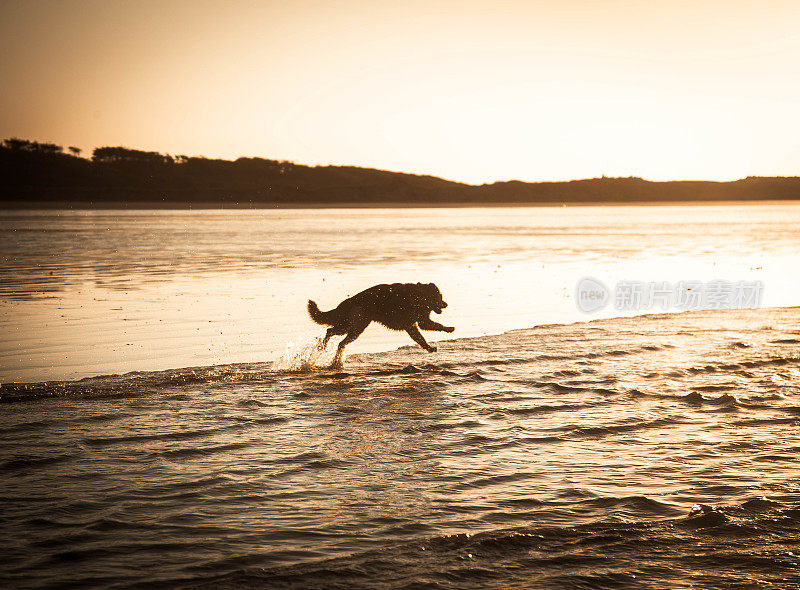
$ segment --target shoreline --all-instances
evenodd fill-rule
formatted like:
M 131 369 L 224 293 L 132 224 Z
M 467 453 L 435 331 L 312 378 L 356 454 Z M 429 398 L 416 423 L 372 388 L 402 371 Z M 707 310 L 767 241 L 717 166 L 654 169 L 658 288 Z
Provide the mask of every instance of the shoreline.
M 179 381 L 187 376 L 196 377 L 198 373 L 215 371 L 232 372 L 240 371 L 273 374 L 298 374 L 319 372 L 329 369 L 339 373 L 343 368 L 331 369 L 322 365 L 309 368 L 294 369 L 286 368 L 274 368 L 275 364 L 281 362 L 281 357 L 272 359 L 243 361 L 205 365 L 166 368 L 151 370 L 133 370 L 120 373 L 104 373 L 73 379 L 52 379 L 33 381 L 0 381 L 0 404 L 16 401 L 14 394 L 16 390 L 23 390 L 53 387 L 73 387 L 105 380 L 114 380 L 116 384 L 145 377 L 163 376 L 167 382 L 175 379 Z M 703 314 L 709 314 L 756 312 L 769 313 L 792 310 L 800 310 L 800 306 L 790 306 L 747 308 L 690 310 L 604 317 L 568 322 L 545 323 L 519 328 L 514 328 L 495 333 L 488 333 L 477 336 L 466 336 L 435 341 L 437 345 L 460 341 L 474 341 L 501 337 L 519 332 L 525 332 L 592 325 L 627 320 L 651 321 L 668 316 L 697 316 Z M 392 348 L 354 353 L 345 358 L 360 361 L 367 357 L 408 350 L 415 350 L 416 344 L 406 344 Z M 4 390 L 12 396 L 3 396 Z

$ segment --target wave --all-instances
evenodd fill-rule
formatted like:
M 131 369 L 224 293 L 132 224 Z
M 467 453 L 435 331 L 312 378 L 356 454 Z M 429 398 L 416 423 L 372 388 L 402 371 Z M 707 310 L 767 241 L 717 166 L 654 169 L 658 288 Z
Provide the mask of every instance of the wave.
M 754 331 L 744 318 L 721 311 L 643 316 L 635 319 L 617 318 L 580 324 L 552 325 L 511 331 L 501 335 L 453 340 L 437 354 L 435 362 L 421 361 L 418 348 L 404 347 L 392 352 L 355 355 L 341 368 L 331 367 L 333 349 L 320 350 L 314 337 L 290 342 L 283 356 L 272 362 L 243 363 L 97 376 L 74 381 L 54 381 L 34 383 L 7 383 L 0 385 L 0 403 L 19 402 L 58 397 L 116 398 L 166 392 L 180 396 L 192 386 L 255 383 L 270 385 L 295 379 L 305 380 L 314 387 L 326 381 L 333 383 L 356 379 L 373 379 L 412 376 L 441 378 L 440 384 L 504 381 L 531 386 L 562 394 L 592 393 L 608 396 L 619 395 L 619 375 L 601 370 L 610 363 L 641 368 L 637 373 L 641 381 L 628 389 L 641 390 L 644 382 L 671 379 L 689 381 L 716 374 L 734 379 L 760 377 L 779 387 L 800 383 L 800 374 L 762 373 L 770 368 L 787 367 L 790 372 L 800 368 L 800 351 L 790 326 L 798 312 L 794 309 L 754 311 L 778 319 L 784 314 L 787 328 L 782 335 L 778 329 Z M 702 392 L 722 391 L 742 386 L 734 380 L 726 384 L 707 382 L 692 383 L 691 390 Z M 722 316 L 731 326 L 728 333 L 717 328 Z M 747 347 L 739 347 L 743 330 L 748 334 Z M 698 348 L 698 354 L 688 354 L 692 347 Z M 670 339 L 683 339 L 680 347 Z M 699 358 L 707 362 L 691 362 Z
M 214 428 L 208 429 L 183 431 L 154 434 L 141 434 L 129 436 L 101 437 L 83 438 L 83 444 L 94 447 L 111 446 L 115 446 L 128 443 L 136 444 L 151 441 L 183 441 L 214 436 L 226 430 L 226 428 Z M 227 427 L 227 429 L 240 427 L 237 425 Z
M 0 386 L 0 403 L 33 401 L 37 399 L 83 397 L 98 399 L 109 398 L 121 398 L 145 394 L 158 393 L 188 386 L 212 383 L 242 383 L 256 381 L 267 382 L 275 378 L 275 374 L 268 363 L 241 363 L 150 372 L 142 372 L 136 371 L 124 374 L 102 375 L 74 381 L 53 381 L 30 383 L 5 383 Z
M 37 468 L 48 467 L 73 460 L 79 455 L 75 453 L 65 453 L 54 455 L 18 455 L 0 464 L 0 473 L 6 473 L 18 471 L 26 471 Z
M 631 423 L 617 424 L 612 424 L 592 427 L 573 425 L 567 425 L 556 428 L 555 430 L 566 432 L 562 436 L 562 440 L 588 439 L 599 439 L 604 437 L 622 433 L 630 433 L 645 430 L 677 425 L 687 422 L 684 418 L 677 416 L 671 416 L 649 420 L 637 420 Z
M 463 588 L 644 587 L 749 587 L 754 579 L 773 587 L 790 588 L 800 583 L 799 560 L 793 542 L 800 520 L 800 509 L 763 498 L 755 498 L 741 504 L 720 508 L 700 504 L 686 516 L 655 521 L 599 522 L 575 526 L 529 526 L 483 532 L 443 534 L 331 559 L 307 559 L 302 563 L 290 565 L 267 565 L 263 557 L 254 565 L 251 555 L 212 564 L 199 576 L 168 581 L 176 587 L 234 588 L 238 587 L 385 588 L 434 587 Z M 640 505 L 664 512 L 675 512 L 644 496 L 590 501 L 608 506 Z

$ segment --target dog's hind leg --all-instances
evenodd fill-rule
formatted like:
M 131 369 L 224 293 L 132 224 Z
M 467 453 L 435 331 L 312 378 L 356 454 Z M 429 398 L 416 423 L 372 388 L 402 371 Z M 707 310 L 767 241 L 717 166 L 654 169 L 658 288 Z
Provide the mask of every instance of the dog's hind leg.
M 429 352 L 434 352 L 438 349 L 436 347 L 428 344 L 423 336 L 419 331 L 416 325 L 406 328 L 406 331 L 413 340 Z
M 336 354 L 332 363 L 331 367 L 340 367 L 342 364 L 342 358 L 345 346 L 358 338 L 372 321 L 365 317 L 358 311 L 350 315 L 350 325 L 347 330 L 347 335 L 338 345 Z
M 346 334 L 348 329 L 345 327 L 341 327 L 333 326 L 328 329 L 323 339 L 320 340 L 318 344 L 318 348 L 322 350 L 326 348 L 329 341 L 332 336 Z

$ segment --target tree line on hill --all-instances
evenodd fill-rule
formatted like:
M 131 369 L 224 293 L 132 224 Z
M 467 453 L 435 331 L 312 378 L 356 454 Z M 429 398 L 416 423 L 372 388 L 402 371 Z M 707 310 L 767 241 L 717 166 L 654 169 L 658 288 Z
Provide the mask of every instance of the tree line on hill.
M 589 179 L 559 182 L 537 182 L 507 181 L 475 186 L 427 176 L 348 166 L 308 166 L 286 161 L 244 157 L 232 160 L 170 155 L 115 146 L 97 147 L 89 158 L 81 157 L 81 149 L 70 145 L 67 150 L 55 144 L 11 138 L 0 143 L 1 203 L 6 206 L 43 207 L 57 206 L 108 207 L 199 206 L 227 206 L 250 207 L 363 204 L 447 205 L 452 204 L 510 204 L 743 200 L 800 199 L 800 177 L 750 177 L 733 182 L 689 181 L 652 182 L 637 177 Z

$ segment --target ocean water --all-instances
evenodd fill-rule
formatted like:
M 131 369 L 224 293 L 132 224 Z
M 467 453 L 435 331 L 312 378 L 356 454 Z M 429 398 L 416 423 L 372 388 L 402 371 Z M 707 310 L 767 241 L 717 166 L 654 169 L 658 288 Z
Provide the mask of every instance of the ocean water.
M 796 289 L 798 207 L 788 204 L 756 206 L 384 211 L 49 213 L 3 214 L 3 383 L 0 390 L 0 581 L 4 587 L 325 588 L 796 588 L 800 583 L 800 304 Z M 437 281 L 450 304 L 440 321 L 458 328 L 429 355 L 402 337 L 373 330 L 338 370 L 326 367 L 334 348 L 319 353 L 314 345 L 322 330 L 303 317 L 304 300 L 311 295 L 326 309 L 357 287 L 405 277 Z M 708 278 L 763 281 L 766 308 L 677 313 L 583 314 L 574 303 L 574 279 L 589 275 L 602 280 Z

